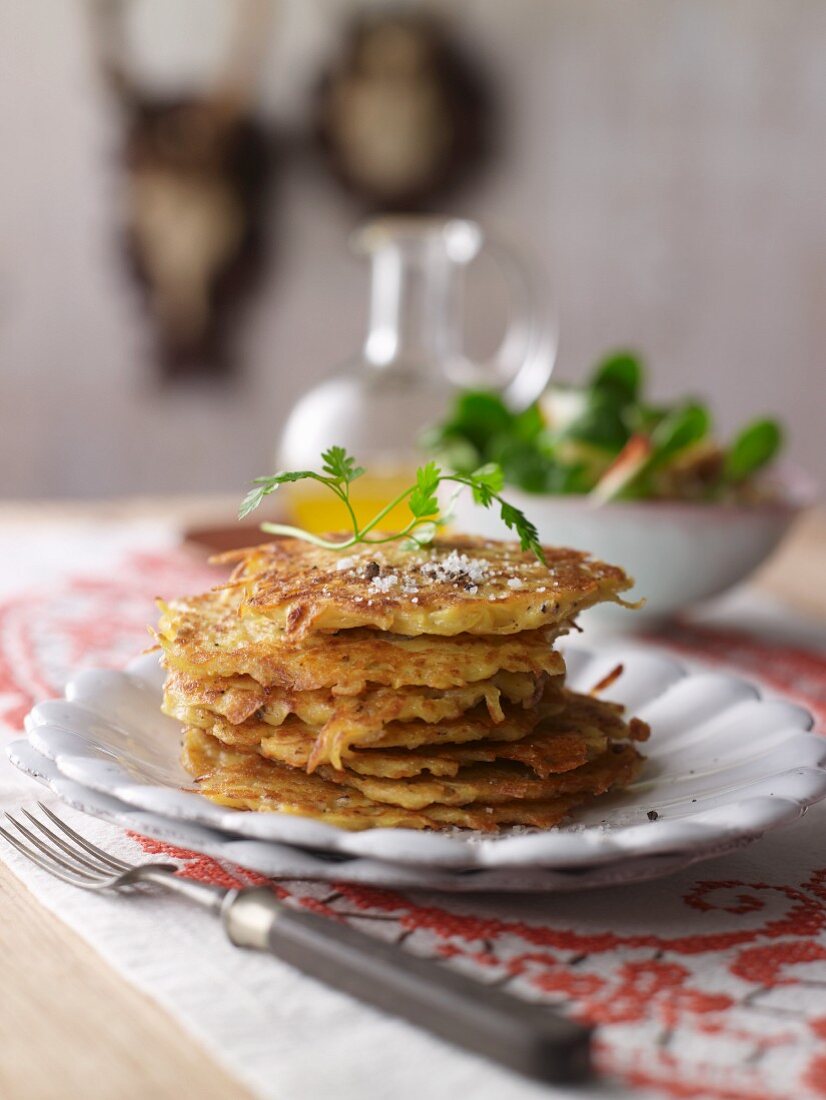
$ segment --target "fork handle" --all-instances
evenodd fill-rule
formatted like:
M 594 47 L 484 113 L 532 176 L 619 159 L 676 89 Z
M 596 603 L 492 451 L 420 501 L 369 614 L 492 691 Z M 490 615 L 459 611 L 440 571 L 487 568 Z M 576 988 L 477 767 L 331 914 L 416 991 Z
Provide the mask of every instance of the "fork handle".
M 285 906 L 264 886 L 228 895 L 223 910 L 224 926 L 233 944 L 266 951 L 309 975 L 382 1010 L 392 1013 L 449 1041 L 535 1079 L 549 1083 L 570 1083 L 584 1081 L 590 1074 L 590 1028 L 556 1013 L 553 1009 L 529 1003 L 468 978 L 440 964 L 418 956 L 331 919 Z

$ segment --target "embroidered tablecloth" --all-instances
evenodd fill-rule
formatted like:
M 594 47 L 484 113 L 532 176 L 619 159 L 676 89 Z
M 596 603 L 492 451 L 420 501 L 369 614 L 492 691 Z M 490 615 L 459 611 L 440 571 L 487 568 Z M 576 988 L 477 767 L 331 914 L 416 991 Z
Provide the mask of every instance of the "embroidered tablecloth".
M 650 884 L 565 895 L 535 896 L 406 894 L 349 885 L 280 881 L 271 886 L 285 898 L 442 960 L 517 994 L 551 1003 L 598 1025 L 597 1059 L 605 1080 L 593 1094 L 718 1098 L 722 1100 L 826 1096 L 826 808 L 822 804 L 797 823 L 744 850 Z M 89 896 L 52 881 L 2 848 L 3 857 L 43 902 L 83 935 L 110 963 L 166 1008 L 222 1064 L 257 1094 L 287 1100 L 446 1098 L 466 1093 L 482 1100 L 528 1100 L 550 1092 L 440 1043 L 400 1022 L 373 1012 L 271 960 L 231 949 L 212 917 L 175 898 L 119 899 Z M 58 537 L 21 530 L 0 545 L 0 575 L 17 580 L 0 598 L 0 739 L 18 737 L 24 715 L 34 701 L 59 693 L 67 674 L 80 666 L 119 666 L 145 646 L 155 596 L 198 590 L 216 577 L 206 566 L 175 548 L 172 531 L 151 524 L 75 527 Z M 808 706 L 826 729 L 826 628 L 799 631 L 806 644 L 792 643 L 791 619 L 745 596 L 726 620 L 673 628 L 650 643 L 740 673 Z M 193 878 L 230 885 L 261 882 L 256 875 L 82 818 L 89 836 L 131 857 L 145 853 L 172 854 Z M 0 798 L 7 809 L 43 794 L 1 760 Z

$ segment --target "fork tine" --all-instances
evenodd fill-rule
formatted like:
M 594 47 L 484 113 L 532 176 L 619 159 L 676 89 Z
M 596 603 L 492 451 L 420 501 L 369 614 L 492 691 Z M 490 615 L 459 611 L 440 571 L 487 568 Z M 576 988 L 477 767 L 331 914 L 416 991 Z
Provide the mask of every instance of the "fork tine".
M 99 860 L 92 861 L 75 848 L 69 844 L 27 810 L 21 807 L 20 811 L 34 827 L 44 834 L 50 841 L 66 855 L 82 866 L 98 874 L 111 874 L 112 870 L 110 865 Z
M 55 877 L 67 883 L 87 889 L 92 885 L 89 880 L 79 878 L 74 875 L 65 873 L 59 866 L 50 859 L 45 859 L 36 851 L 29 848 L 0 825 L 0 835 L 7 841 L 21 854 L 43 870 Z
M 134 869 L 134 865 L 111 855 L 100 848 L 94 845 L 79 834 L 61 819 L 42 802 L 37 802 L 38 807 L 52 822 L 85 851 L 118 871 L 126 871 Z
M 79 863 L 73 863 L 66 860 L 55 850 L 47 845 L 13 816 L 6 811 L 5 817 L 34 847 L 48 859 L 60 867 L 88 881 L 100 881 L 107 876 L 103 872 L 81 857 L 77 857 Z

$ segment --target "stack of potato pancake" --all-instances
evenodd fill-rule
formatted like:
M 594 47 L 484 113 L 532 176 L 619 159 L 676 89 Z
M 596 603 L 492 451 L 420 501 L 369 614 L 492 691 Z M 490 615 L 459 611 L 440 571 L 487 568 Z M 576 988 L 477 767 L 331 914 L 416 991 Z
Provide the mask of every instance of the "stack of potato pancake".
M 622 571 L 573 550 L 545 548 L 546 564 L 514 544 L 456 537 L 409 550 L 394 542 L 338 552 L 289 538 L 223 557 L 237 564 L 229 584 L 205 594 L 164 603 L 157 633 L 167 671 L 163 710 L 184 724 L 182 763 L 203 795 L 225 806 L 301 814 L 349 829 L 388 826 L 493 830 L 506 825 L 549 827 L 561 821 L 572 808 L 633 780 L 642 762 L 633 742 L 646 739 L 648 728 L 636 719 L 626 722 L 618 705 L 566 689 L 564 661 L 553 642 L 571 627 L 577 613 L 601 601 L 614 600 L 632 584 Z

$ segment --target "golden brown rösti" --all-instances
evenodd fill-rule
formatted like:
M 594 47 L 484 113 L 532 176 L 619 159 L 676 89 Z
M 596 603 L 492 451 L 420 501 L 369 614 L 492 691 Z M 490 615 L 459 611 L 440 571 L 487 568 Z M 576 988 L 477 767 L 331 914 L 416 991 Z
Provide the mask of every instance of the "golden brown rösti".
M 433 806 L 417 811 L 372 802 L 357 791 L 345 789 L 318 776 L 267 761 L 257 753 L 229 749 L 202 730 L 185 730 L 182 758 L 183 766 L 194 779 L 194 789 L 217 804 L 244 810 L 286 813 L 309 817 L 342 828 L 355 831 L 373 827 L 403 827 L 415 829 L 433 829 L 456 827 L 495 832 L 500 826 L 519 825 L 547 828 L 559 824 L 573 807 L 591 799 L 586 794 L 572 794 L 537 800 L 520 799 L 495 805 Z
M 406 635 L 499 635 L 566 625 L 574 615 L 598 602 L 616 600 L 633 583 L 621 569 L 596 560 L 577 550 L 545 547 L 546 565 L 516 543 L 457 536 L 437 539 L 428 547 L 410 550 L 397 543 L 358 547 L 348 554 L 325 549 L 299 539 L 285 539 L 223 556 L 216 560 L 238 562 L 231 584 L 242 591 L 241 614 L 267 618 L 295 639 L 314 633 L 370 627 L 380 631 Z
M 292 638 L 266 617 L 240 613 L 243 592 L 234 589 L 160 602 L 161 616 L 155 635 L 163 651 L 163 663 L 167 668 L 199 677 L 224 677 L 249 676 L 263 686 L 280 686 L 297 692 L 328 688 L 343 694 L 359 694 L 375 683 L 395 689 L 410 685 L 424 685 L 440 691 L 491 678 L 500 671 L 564 674 L 564 658 L 552 648 L 553 631 L 535 630 L 516 635 L 435 637 L 426 635 L 409 637 L 359 628 L 334 634 L 311 634 L 299 639 Z

